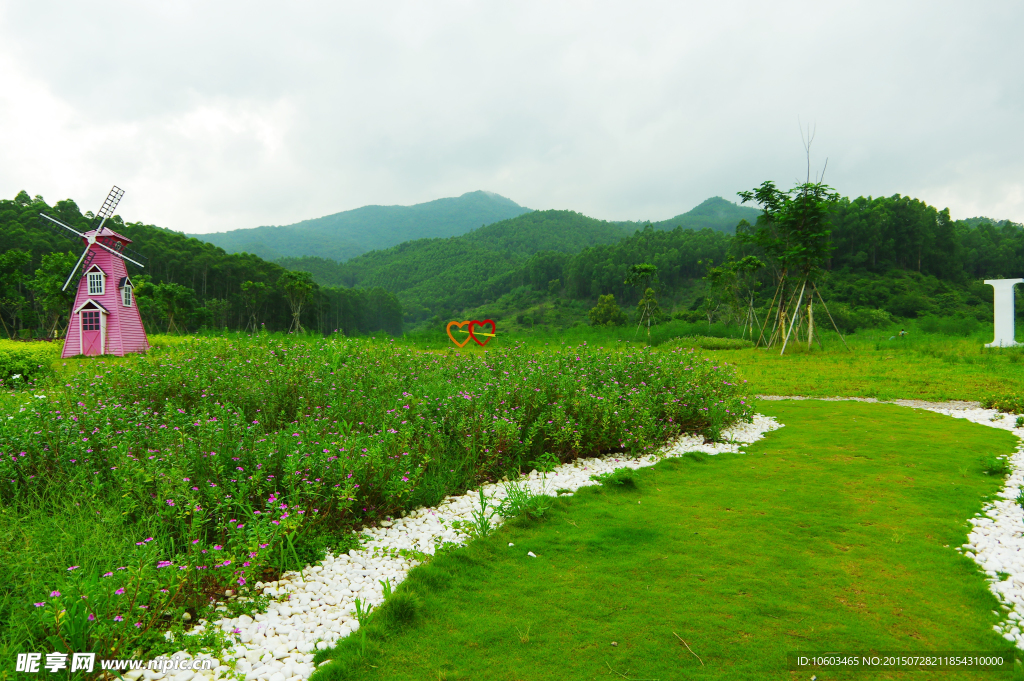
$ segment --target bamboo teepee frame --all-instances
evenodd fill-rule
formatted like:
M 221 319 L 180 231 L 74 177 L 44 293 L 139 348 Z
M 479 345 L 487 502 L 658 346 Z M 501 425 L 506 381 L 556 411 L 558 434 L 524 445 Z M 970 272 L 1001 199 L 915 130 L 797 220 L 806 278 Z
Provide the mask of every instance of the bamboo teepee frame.
M 799 294 L 795 286 L 789 297 L 785 301 L 785 288 L 787 276 L 783 273 L 768 309 L 755 347 L 759 347 L 764 339 L 774 309 L 775 317 L 771 327 L 771 331 L 764 343 L 765 347 L 772 347 L 781 340 L 782 347 L 779 355 L 783 355 L 796 330 L 796 340 L 800 341 L 800 331 L 806 322 L 807 344 L 809 350 L 816 339 L 822 348 L 820 334 L 815 338 L 814 331 L 814 314 L 813 307 L 815 295 L 821 304 L 846 350 L 850 349 L 829 310 L 815 283 L 805 276 L 800 283 Z M 805 292 L 808 296 L 805 315 L 803 305 Z

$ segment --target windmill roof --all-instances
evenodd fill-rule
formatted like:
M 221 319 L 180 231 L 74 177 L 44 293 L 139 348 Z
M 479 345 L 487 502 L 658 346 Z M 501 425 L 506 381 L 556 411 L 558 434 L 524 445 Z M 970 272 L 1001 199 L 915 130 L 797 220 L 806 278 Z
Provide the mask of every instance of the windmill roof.
M 85 233 L 86 235 L 105 236 L 111 236 L 122 240 L 128 243 L 132 243 L 132 240 L 104 226 L 98 230 L 91 230 Z
M 102 303 L 92 298 L 86 300 L 73 311 L 73 315 L 77 313 L 86 307 L 96 307 L 104 312 L 109 313 L 109 311 Z

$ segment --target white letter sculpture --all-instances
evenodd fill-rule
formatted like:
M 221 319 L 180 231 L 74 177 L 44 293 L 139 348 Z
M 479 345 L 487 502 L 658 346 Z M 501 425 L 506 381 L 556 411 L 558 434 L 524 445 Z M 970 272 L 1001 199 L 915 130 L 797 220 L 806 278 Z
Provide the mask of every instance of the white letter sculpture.
M 1015 279 L 985 280 L 984 283 L 993 286 L 994 292 L 994 340 L 984 347 L 1013 347 L 1021 345 L 1015 341 L 1015 309 L 1014 286 L 1019 283 L 1024 283 L 1024 279 L 1018 278 Z

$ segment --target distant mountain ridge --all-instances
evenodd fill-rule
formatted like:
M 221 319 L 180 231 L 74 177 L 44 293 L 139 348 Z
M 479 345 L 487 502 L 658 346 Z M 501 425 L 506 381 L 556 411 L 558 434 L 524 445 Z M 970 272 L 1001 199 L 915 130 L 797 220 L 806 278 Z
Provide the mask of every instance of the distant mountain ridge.
M 761 213 L 760 209 L 736 204 L 718 196 L 707 199 L 689 211 L 669 219 L 656 222 L 618 222 L 625 227 L 641 229 L 648 224 L 659 230 L 671 230 L 678 226 L 697 231 L 706 228 L 734 235 L 736 226 L 742 219 L 754 224 Z
M 229 253 L 248 252 L 269 260 L 291 257 L 314 256 L 342 262 L 367 252 L 391 247 L 404 242 L 426 238 L 443 238 L 461 235 L 479 227 L 522 215 L 532 210 L 492 192 L 474 190 L 457 197 L 439 199 L 410 206 L 386 206 L 372 205 L 283 226 L 268 226 L 217 233 L 187 235 L 219 246 Z
M 617 223 L 601 221 L 570 211 L 549 210 L 533 212 L 485 226 L 460 236 L 409 241 L 390 248 L 369 252 L 344 263 L 314 256 L 282 258 L 276 262 L 288 269 L 309 271 L 320 285 L 339 286 L 381 286 L 393 292 L 405 292 L 425 286 L 434 290 L 474 288 L 517 267 L 534 255 L 542 251 L 569 255 L 595 245 L 616 243 L 630 234 Z

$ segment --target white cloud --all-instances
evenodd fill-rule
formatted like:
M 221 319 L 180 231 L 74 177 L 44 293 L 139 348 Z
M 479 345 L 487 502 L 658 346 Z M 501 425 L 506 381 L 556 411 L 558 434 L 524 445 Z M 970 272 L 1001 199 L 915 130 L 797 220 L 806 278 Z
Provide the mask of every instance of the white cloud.
M 185 231 L 203 232 L 297 221 L 370 203 L 407 204 L 488 188 L 533 208 L 569 208 L 608 219 L 662 219 L 688 209 L 711 194 L 730 197 L 769 178 L 785 184 L 801 178 L 805 167 L 796 120 L 816 123 L 815 168 L 828 157 L 828 181 L 846 195 L 903 193 L 952 209 L 955 218 L 981 214 L 1024 221 L 1021 118 L 1024 86 L 1014 71 L 1024 55 L 1014 32 L 1024 18 L 1020 4 L 864 3 L 412 3 L 167 3 L 102 0 L 90 3 L 0 3 L 0 197 L 25 189 L 53 200 L 71 196 L 93 211 L 115 182 L 127 190 L 121 214 Z

